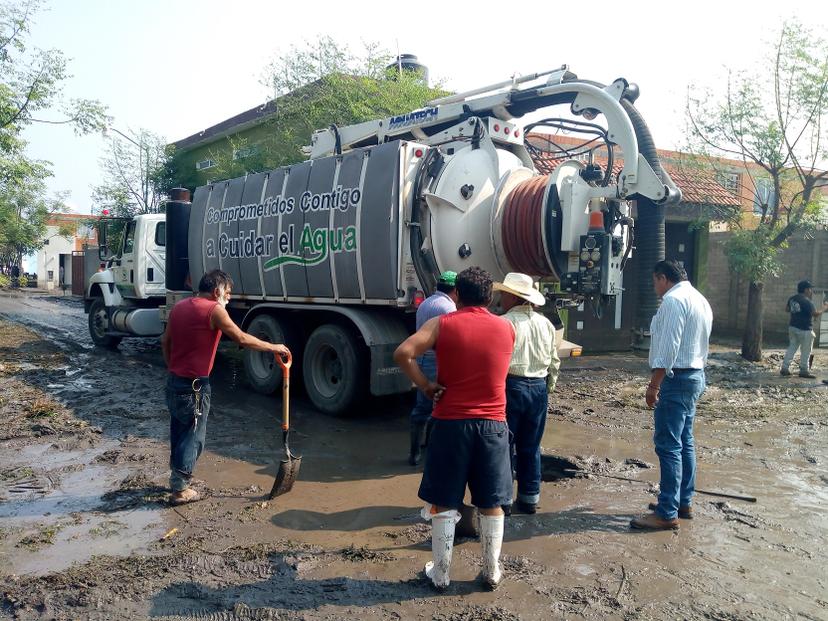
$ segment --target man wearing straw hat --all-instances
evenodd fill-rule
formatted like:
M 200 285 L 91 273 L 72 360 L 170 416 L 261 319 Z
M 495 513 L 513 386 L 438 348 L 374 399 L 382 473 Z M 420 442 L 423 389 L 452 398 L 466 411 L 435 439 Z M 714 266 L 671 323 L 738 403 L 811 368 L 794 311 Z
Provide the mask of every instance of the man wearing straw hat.
M 545 296 L 535 288 L 531 277 L 521 273 L 508 273 L 502 283 L 495 283 L 493 288 L 501 292 L 501 307 L 506 311 L 503 317 L 513 325 L 515 332 L 515 343 L 506 383 L 506 413 L 508 425 L 512 435 L 511 457 L 518 488 L 517 496 L 512 508 L 517 512 L 535 514 L 539 500 L 541 473 L 540 446 L 545 427 L 549 393 L 555 388 L 560 365 L 555 342 L 555 329 L 551 321 L 533 309 L 546 303 Z

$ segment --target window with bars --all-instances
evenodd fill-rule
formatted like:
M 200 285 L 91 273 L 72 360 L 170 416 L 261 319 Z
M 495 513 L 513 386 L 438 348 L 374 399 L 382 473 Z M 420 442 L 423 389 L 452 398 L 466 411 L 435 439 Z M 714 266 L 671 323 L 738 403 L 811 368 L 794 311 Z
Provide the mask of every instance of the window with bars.
M 731 172 L 720 172 L 717 176 L 718 182 L 727 190 L 736 195 L 741 194 L 741 173 L 737 172 Z
M 754 189 L 753 212 L 757 215 L 762 215 L 774 201 L 775 196 L 774 191 L 774 185 L 772 180 L 768 178 L 758 178 L 754 180 L 755 191 Z

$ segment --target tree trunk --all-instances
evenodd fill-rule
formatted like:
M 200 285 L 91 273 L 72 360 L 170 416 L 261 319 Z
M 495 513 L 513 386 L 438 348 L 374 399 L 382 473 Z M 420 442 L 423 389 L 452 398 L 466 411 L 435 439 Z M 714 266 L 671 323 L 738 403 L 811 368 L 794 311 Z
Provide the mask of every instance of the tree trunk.
M 758 362 L 762 360 L 763 324 L 763 292 L 764 284 L 760 282 L 756 282 L 750 281 L 749 286 L 747 312 L 741 352 L 742 357 L 749 361 Z

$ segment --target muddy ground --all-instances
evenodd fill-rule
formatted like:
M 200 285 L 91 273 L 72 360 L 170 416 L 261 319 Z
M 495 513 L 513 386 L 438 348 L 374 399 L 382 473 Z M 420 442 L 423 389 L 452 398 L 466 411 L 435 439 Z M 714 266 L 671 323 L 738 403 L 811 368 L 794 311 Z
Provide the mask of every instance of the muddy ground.
M 206 500 L 176 510 L 166 505 L 168 419 L 162 389 L 165 371 L 157 342 L 125 341 L 115 353 L 91 347 L 80 302 L 34 294 L 0 293 L 0 617 L 27 619 L 436 619 L 443 620 L 585 618 L 592 619 L 828 619 L 828 388 L 818 381 L 778 377 L 781 350 L 769 350 L 764 364 L 742 363 L 733 348 L 715 346 L 696 425 L 700 488 L 756 496 L 756 504 L 699 494 L 693 522 L 682 522 L 680 532 L 631 533 L 627 522 L 653 500 L 659 473 L 651 442 L 652 414 L 643 405 L 647 361 L 628 354 L 565 360 L 557 392 L 551 400 L 544 449 L 549 456 L 568 457 L 578 476 L 558 479 L 559 458 L 548 458 L 538 515 L 508 517 L 503 556 L 507 579 L 496 593 L 484 592 L 474 580 L 481 565 L 479 542 L 458 540 L 449 591 L 435 595 L 417 573 L 430 555 L 428 527 L 418 517 L 419 470 L 406 465 L 408 398 L 373 401 L 353 418 L 331 418 L 315 411 L 299 394 L 293 402 L 293 449 L 304 456 L 300 478 L 291 494 L 267 502 L 280 446 L 278 398 L 251 394 L 244 386 L 237 350 L 222 345 L 217 363 L 206 451 L 195 472 Z M 828 351 L 817 351 L 815 366 L 828 376 Z

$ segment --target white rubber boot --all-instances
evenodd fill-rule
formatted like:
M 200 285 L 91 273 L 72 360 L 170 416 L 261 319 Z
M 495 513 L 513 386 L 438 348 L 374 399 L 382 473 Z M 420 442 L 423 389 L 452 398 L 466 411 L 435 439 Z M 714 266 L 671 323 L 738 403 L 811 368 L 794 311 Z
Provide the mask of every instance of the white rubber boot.
M 430 513 L 431 506 L 429 505 L 422 512 L 423 517 L 432 522 L 432 560 L 425 564 L 425 574 L 431 580 L 434 587 L 441 590 L 447 588 L 450 583 L 450 571 L 455 531 L 455 527 L 461 516 L 457 510 L 450 510 L 435 514 Z
M 494 589 L 499 585 L 502 575 L 499 563 L 499 559 L 501 552 L 504 530 L 504 515 L 494 516 L 486 516 L 479 513 L 480 537 L 482 546 L 483 566 L 481 577 L 483 581 L 489 588 Z

